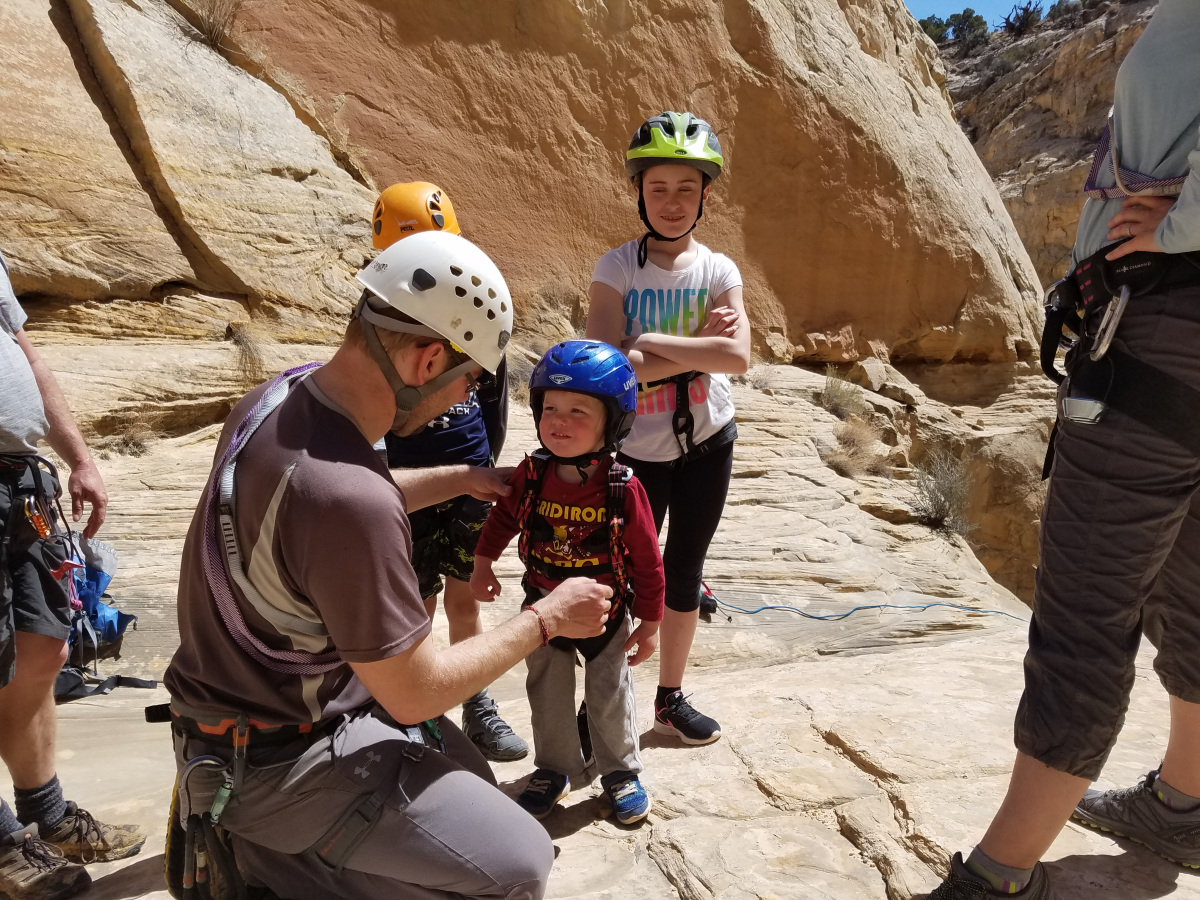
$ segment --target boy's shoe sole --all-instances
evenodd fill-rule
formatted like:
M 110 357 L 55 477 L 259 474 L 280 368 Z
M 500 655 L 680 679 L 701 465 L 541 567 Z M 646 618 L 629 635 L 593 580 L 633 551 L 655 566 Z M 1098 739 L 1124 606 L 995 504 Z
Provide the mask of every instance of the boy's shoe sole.
M 678 730 L 668 723 L 662 722 L 656 718 L 653 723 L 652 729 L 656 733 L 679 738 L 683 743 L 694 746 L 710 744 L 718 740 L 722 735 L 720 730 L 713 732 L 712 735 L 704 739 L 698 739 L 690 737 Z

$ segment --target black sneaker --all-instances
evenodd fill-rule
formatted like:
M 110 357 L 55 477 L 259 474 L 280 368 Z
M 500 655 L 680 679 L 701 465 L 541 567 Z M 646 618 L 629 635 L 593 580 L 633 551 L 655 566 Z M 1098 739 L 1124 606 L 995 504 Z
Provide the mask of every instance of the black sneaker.
M 516 802 L 536 819 L 541 820 L 549 816 L 559 802 L 569 794 L 570 786 L 568 777 L 550 770 L 538 768 L 532 775 L 525 789 L 518 797 Z
M 656 705 L 653 729 L 656 733 L 679 737 L 685 744 L 694 745 L 708 744 L 721 738 L 721 730 L 718 722 L 694 709 L 688 702 L 682 691 L 676 691 L 668 695 L 661 707 Z
M 960 853 L 955 853 L 951 865 L 951 872 L 941 885 L 926 896 L 926 900 L 983 900 L 1000 897 L 1010 900 L 1055 900 L 1045 868 L 1040 862 L 1035 866 L 1030 883 L 1020 893 L 1004 893 L 993 889 L 986 883 L 978 879 L 967 869 Z
M 1123 836 L 1142 844 L 1170 861 L 1191 868 L 1200 868 L 1200 810 L 1181 812 L 1173 810 L 1158 799 L 1153 787 L 1159 772 L 1153 770 L 1136 786 L 1104 792 L 1088 790 L 1072 814 L 1072 818 L 1089 827 Z
M 86 888 L 92 881 L 84 866 L 69 862 L 58 849 L 39 838 L 36 825 L 32 825 L 0 838 L 0 890 L 12 900 L 57 900 L 75 895 Z

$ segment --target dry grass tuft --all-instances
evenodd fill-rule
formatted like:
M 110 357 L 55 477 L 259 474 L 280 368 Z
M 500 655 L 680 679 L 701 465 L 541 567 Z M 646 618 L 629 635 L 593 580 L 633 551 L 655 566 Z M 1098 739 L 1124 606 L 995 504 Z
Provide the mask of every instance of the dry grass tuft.
M 122 414 L 116 430 L 102 443 L 105 452 L 126 456 L 140 457 L 145 454 L 156 435 L 152 415 L 143 410 L 131 410 Z
M 874 424 L 853 415 L 834 429 L 834 433 L 839 446 L 824 459 L 827 465 L 840 475 L 847 478 L 856 479 L 869 475 L 883 476 L 891 474 L 886 455 L 879 454 L 876 449 L 881 438 L 881 432 Z
M 869 408 L 858 387 L 842 378 L 835 365 L 827 365 L 825 375 L 825 386 L 818 399 L 821 406 L 840 419 L 846 420 L 852 417 L 862 417 L 868 412 Z
M 218 51 L 224 50 L 223 43 L 231 32 L 244 4 L 245 0 L 190 0 L 190 4 L 199 21 L 197 26 L 206 43 Z
M 974 527 L 968 520 L 966 515 L 971 486 L 970 474 L 966 463 L 944 448 L 934 447 L 915 468 L 915 497 L 912 507 L 919 521 L 931 528 L 955 533 L 964 536 L 970 533 Z
M 236 364 L 239 379 L 243 387 L 250 388 L 266 380 L 268 372 L 265 356 L 265 342 L 260 330 L 248 322 L 231 322 L 227 330 L 227 337 L 235 347 L 237 355 Z
M 530 352 L 517 345 L 510 344 L 506 356 L 508 363 L 508 383 L 510 400 L 516 404 L 529 405 L 529 380 L 537 361 Z

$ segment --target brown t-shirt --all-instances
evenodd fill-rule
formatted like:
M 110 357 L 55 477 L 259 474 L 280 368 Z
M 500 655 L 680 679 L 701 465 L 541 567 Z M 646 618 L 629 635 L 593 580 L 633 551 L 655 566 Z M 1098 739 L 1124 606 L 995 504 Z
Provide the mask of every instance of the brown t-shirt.
M 404 499 L 376 452 L 348 416 L 327 398 L 309 378 L 294 386 L 285 400 L 260 426 L 238 458 L 235 476 L 236 528 L 244 569 L 250 581 L 270 606 L 322 626 L 329 637 L 318 637 L 274 623 L 259 613 L 234 584 L 232 592 L 252 632 L 270 648 L 320 653 L 334 647 L 345 662 L 374 662 L 405 652 L 431 630 L 411 563 L 411 539 Z M 313 723 L 364 705 L 371 696 L 346 663 L 320 676 L 285 675 L 266 669 L 241 650 L 223 624 L 203 572 L 202 555 L 204 508 L 195 513 L 184 547 L 178 597 L 180 643 L 163 681 L 181 710 L 225 714 L 244 712 L 254 719 L 277 724 Z M 230 414 L 222 434 L 216 458 L 222 455 L 233 430 L 264 391 L 262 386 L 245 397 Z

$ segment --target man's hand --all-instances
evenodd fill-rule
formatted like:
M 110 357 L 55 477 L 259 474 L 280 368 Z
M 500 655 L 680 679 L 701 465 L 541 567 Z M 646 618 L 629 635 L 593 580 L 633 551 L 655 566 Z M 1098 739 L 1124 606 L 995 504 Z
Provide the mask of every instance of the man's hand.
M 103 481 L 94 461 L 89 455 L 84 461 L 72 469 L 68 481 L 68 491 L 72 499 L 72 520 L 78 524 L 84 511 L 85 503 L 89 503 L 92 507 L 82 536 L 90 539 L 98 532 L 104 521 L 108 499 Z
M 1114 241 L 1128 238 L 1125 243 L 1105 256 L 1106 260 L 1114 260 L 1134 252 L 1163 252 L 1154 239 L 1158 227 L 1176 202 L 1176 198 L 1166 197 L 1138 196 L 1128 198 L 1123 202 L 1121 210 L 1108 221 L 1108 240 Z
M 466 482 L 464 493 L 468 493 L 477 499 L 490 502 L 494 502 L 509 495 L 512 489 L 509 483 L 516 469 L 512 467 L 495 468 L 485 467 L 472 467 Z
M 492 602 L 501 592 L 501 586 L 493 571 L 493 561 L 476 555 L 473 572 L 470 582 L 471 593 L 478 602 Z
M 586 638 L 602 635 L 611 607 L 612 589 L 589 578 L 577 577 L 565 580 L 549 594 L 534 604 L 545 620 L 551 637 Z
M 635 666 L 649 658 L 655 650 L 658 644 L 658 632 L 660 625 L 660 621 L 652 621 L 642 620 L 627 640 L 623 649 L 627 653 L 636 646 L 638 650 L 628 657 L 629 666 Z

